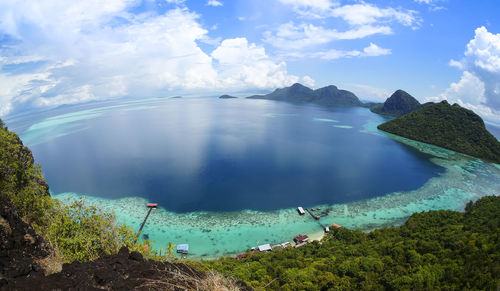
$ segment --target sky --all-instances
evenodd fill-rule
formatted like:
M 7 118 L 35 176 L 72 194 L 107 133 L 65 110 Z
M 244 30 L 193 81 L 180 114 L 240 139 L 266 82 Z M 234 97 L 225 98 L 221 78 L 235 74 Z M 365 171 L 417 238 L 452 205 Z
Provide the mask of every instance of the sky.
M 74 1 L 59 0 L 29 1 L 1 0 L 0 5 L 0 118 L 32 110 L 44 110 L 63 105 L 121 98 L 140 98 L 181 95 L 186 96 L 203 96 L 227 93 L 243 96 L 249 93 L 267 92 L 299 82 L 312 88 L 334 85 L 354 92 L 360 99 L 383 102 L 394 90 L 403 89 L 422 102 L 447 100 L 473 110 L 490 123 L 500 124 L 500 0 L 403 0 L 399 1 L 309 0 L 96 0 Z

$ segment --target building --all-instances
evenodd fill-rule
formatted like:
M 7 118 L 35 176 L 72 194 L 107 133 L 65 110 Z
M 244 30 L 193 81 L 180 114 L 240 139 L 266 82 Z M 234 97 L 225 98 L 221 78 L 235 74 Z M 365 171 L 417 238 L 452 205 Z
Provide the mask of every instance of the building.
M 336 223 L 333 223 L 332 226 L 332 228 L 338 228 L 342 227 L 342 226 Z
M 179 244 L 177 247 L 177 253 L 188 254 L 189 246 L 188 244 Z
M 239 260 L 240 260 L 248 256 L 248 254 L 244 253 L 243 254 L 239 254 L 235 257 Z
M 290 242 L 284 242 L 286 243 L 282 243 L 281 246 L 282 248 L 291 247 L 291 246 Z
M 261 252 L 268 251 L 272 251 L 272 248 L 270 244 L 266 244 L 258 246 L 259 251 Z
M 298 244 L 307 242 L 309 239 L 307 235 L 302 235 L 301 234 L 297 235 L 294 239 L 295 243 Z

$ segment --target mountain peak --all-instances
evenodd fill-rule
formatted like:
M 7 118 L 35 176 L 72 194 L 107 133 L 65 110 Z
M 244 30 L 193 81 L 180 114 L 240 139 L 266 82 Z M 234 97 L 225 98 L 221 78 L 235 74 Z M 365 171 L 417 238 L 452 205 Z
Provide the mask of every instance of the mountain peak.
M 396 116 L 400 116 L 415 110 L 421 107 L 421 105 L 418 100 L 417 100 L 412 96 L 404 90 L 398 89 L 385 101 L 383 105 L 376 107 L 372 108 L 373 112 L 386 115 Z

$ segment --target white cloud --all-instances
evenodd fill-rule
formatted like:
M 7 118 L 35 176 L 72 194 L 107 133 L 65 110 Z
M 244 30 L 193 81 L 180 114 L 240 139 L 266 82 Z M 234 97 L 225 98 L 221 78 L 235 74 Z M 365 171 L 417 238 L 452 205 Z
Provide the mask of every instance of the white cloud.
M 384 102 L 390 95 L 390 91 L 384 88 L 379 88 L 367 85 L 361 84 L 352 84 L 347 86 L 347 89 L 351 91 L 357 95 L 361 100 L 368 100 L 373 101 Z
M 464 104 L 473 104 L 482 103 L 486 101 L 486 99 L 484 95 L 485 91 L 485 84 L 477 77 L 473 74 L 467 71 L 464 71 L 460 81 L 455 83 L 451 83 L 449 87 L 445 92 L 441 94 L 442 99 L 446 99 L 453 103 L 460 101 Z
M 460 81 L 455 83 L 450 84 L 449 88 L 438 97 L 428 99 L 446 99 L 453 103 L 457 103 L 475 111 L 484 117 L 496 122 L 500 122 L 500 34 L 495 34 L 491 33 L 484 27 L 480 27 L 475 30 L 475 36 L 468 44 L 463 58 L 459 61 L 451 60 L 449 64 L 463 71 Z
M 287 86 L 292 84 L 298 81 L 298 77 L 288 75 L 285 62 L 276 63 L 267 55 L 264 48 L 253 44 L 249 44 L 246 38 L 236 38 L 234 39 L 227 39 L 222 42 L 221 45 L 214 50 L 211 55 L 217 63 L 217 68 L 220 72 L 219 76 L 220 80 L 219 86 L 226 88 L 240 89 L 249 88 L 273 88 Z
M 290 5 L 299 16 L 313 15 L 317 18 L 322 18 L 321 22 L 315 21 L 302 21 L 298 23 L 292 20 L 282 24 L 274 29 L 268 30 L 263 33 L 263 41 L 278 49 L 278 53 L 283 56 L 308 56 L 316 54 L 328 59 L 360 55 L 373 56 L 390 54 L 392 50 L 375 47 L 370 47 L 365 51 L 360 52 L 357 50 L 348 52 L 332 49 L 327 52 L 318 47 L 324 46 L 338 40 L 348 40 L 361 39 L 376 35 L 388 35 L 393 33 L 392 25 L 397 24 L 410 27 L 414 29 L 420 26 L 421 20 L 417 15 L 416 11 L 390 7 L 382 8 L 363 2 L 351 5 L 341 5 L 337 2 L 324 0 L 320 1 L 296 0 L 278 0 L 282 3 Z M 347 25 L 341 30 L 335 27 L 328 27 L 326 21 L 334 18 L 342 19 Z
M 375 23 L 395 21 L 407 26 L 417 25 L 420 20 L 415 16 L 416 12 L 411 10 L 404 11 L 391 8 L 380 8 L 370 4 L 362 3 L 363 4 L 346 5 L 333 9 L 331 15 L 335 17 L 339 17 L 343 19 L 351 25 L 366 25 Z
M 329 0 L 279 0 L 279 2 L 292 7 L 293 11 L 300 15 L 301 17 L 312 18 L 323 18 L 329 14 L 330 10 L 334 7 L 340 5 L 336 2 L 333 2 Z
M 391 54 L 391 49 L 388 49 L 382 48 L 372 43 L 369 43 L 371 44 L 367 47 L 363 49 L 363 56 L 378 56 L 387 55 Z
M 4 68 L 9 64 L 28 65 L 38 62 L 37 69 L 14 73 L 0 69 L 0 115 L 4 115 L 13 110 L 37 106 L 51 106 L 127 96 L 141 97 L 163 95 L 170 91 L 181 92 L 204 92 L 213 88 L 223 88 L 227 84 L 233 87 L 254 88 L 271 88 L 285 86 L 298 77 L 288 75 L 285 62 L 277 62 L 265 54 L 264 50 L 254 45 L 235 47 L 235 51 L 241 48 L 240 56 L 251 60 L 242 63 L 245 75 L 228 82 L 228 77 L 237 65 L 229 63 L 220 65 L 225 59 L 216 52 L 225 49 L 223 40 L 210 38 L 207 31 L 198 22 L 198 15 L 184 8 L 171 9 L 162 14 L 151 12 L 136 14 L 129 12 L 139 4 L 139 0 L 99 0 L 73 1 L 56 0 L 32 2 L 4 1 L 0 2 L 0 35 L 7 35 L 15 41 L 0 48 L 0 67 Z M 210 43 L 217 47 L 212 57 L 201 49 L 196 42 Z
M 389 49 L 382 48 L 370 42 L 370 46 L 364 48 L 363 51 L 353 50 L 349 51 L 337 50 L 334 49 L 322 52 L 316 52 L 311 56 L 319 57 L 323 59 L 330 60 L 353 57 L 369 57 L 385 55 L 391 54 L 391 50 Z
M 279 26 L 275 32 L 267 31 L 265 32 L 263 41 L 283 51 L 295 51 L 310 48 L 319 45 L 329 43 L 335 40 L 348 40 L 364 38 L 370 35 L 379 34 L 391 34 L 392 32 L 391 28 L 387 26 L 362 26 L 349 30 L 341 32 L 334 29 L 329 29 L 311 24 L 303 24 L 296 25 L 292 21 Z
M 312 78 L 306 75 L 306 76 L 303 77 L 301 83 L 306 86 L 312 88 L 314 88 L 315 82 Z
M 215 7 L 219 6 L 223 6 L 223 3 L 219 1 L 215 0 L 208 0 L 206 4 L 206 5 Z
M 429 6 L 429 10 L 432 11 L 436 11 L 443 10 L 447 9 L 443 6 L 441 6 L 438 4 L 447 0 L 415 0 L 413 1 L 420 4 L 424 4 Z

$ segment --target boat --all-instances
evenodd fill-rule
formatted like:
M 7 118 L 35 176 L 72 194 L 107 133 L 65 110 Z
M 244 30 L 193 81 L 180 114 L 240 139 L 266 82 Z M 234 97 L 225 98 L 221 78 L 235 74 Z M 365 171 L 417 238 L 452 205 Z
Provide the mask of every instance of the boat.
M 297 206 L 297 211 L 298 211 L 300 215 L 304 215 L 305 213 L 305 212 L 303 208 L 299 206 L 298 208 Z

